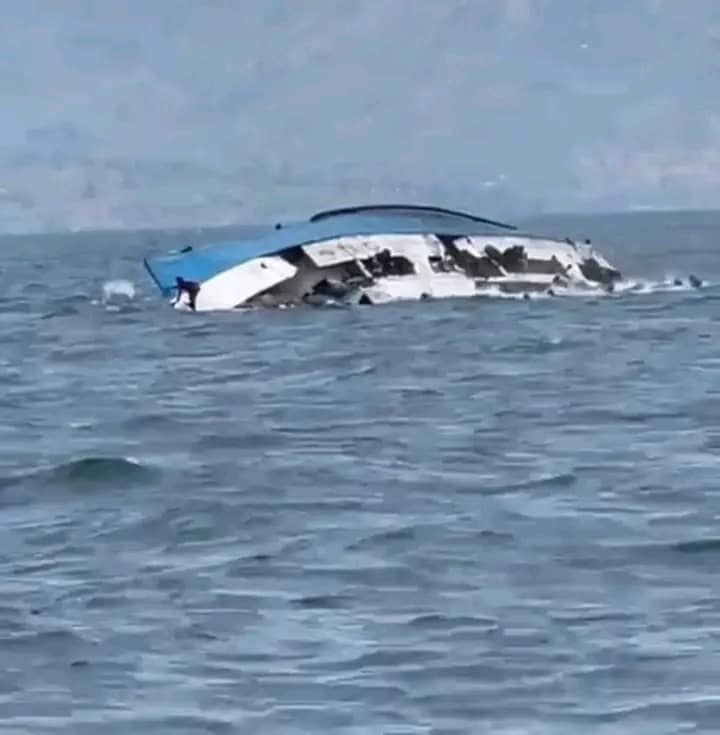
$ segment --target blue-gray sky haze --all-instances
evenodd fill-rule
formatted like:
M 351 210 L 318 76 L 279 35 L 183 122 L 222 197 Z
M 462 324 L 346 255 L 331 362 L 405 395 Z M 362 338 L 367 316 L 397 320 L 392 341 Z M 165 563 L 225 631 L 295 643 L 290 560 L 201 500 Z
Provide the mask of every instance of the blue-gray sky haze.
M 408 200 L 469 208 L 493 216 L 513 212 L 717 206 L 720 181 L 720 0 L 94 0 L 0 0 L 4 23 L 0 41 L 3 144 L 0 148 L 0 206 L 4 231 L 225 224 L 302 216 L 315 209 L 361 201 Z

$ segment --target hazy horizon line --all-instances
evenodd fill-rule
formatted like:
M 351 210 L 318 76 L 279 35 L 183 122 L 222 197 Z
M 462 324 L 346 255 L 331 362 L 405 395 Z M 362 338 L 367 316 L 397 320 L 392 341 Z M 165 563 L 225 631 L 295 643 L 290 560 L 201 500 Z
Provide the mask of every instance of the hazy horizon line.
M 10 231 L 2 233 L 1 237 L 17 239 L 48 237 L 66 237 L 75 236 L 86 237 L 94 235 L 118 235 L 127 234 L 164 235 L 171 233 L 225 231 L 231 231 L 235 229 L 260 230 L 273 227 L 274 222 L 239 222 L 224 224 L 200 224 L 196 226 L 176 225 L 137 227 L 84 228 L 47 231 L 37 230 L 17 232 Z M 612 210 L 584 210 L 552 211 L 520 214 L 509 218 L 519 222 L 547 219 L 576 219 L 622 217 L 640 217 L 660 214 L 669 215 L 711 214 L 720 212 L 720 208 L 667 207 L 649 208 L 644 207 Z M 307 218 L 285 220 L 288 226 L 302 222 Z

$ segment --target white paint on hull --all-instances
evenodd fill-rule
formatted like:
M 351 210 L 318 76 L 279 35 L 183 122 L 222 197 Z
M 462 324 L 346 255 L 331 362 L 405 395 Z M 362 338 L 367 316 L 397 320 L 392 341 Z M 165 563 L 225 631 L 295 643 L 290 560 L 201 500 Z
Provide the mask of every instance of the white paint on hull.
M 442 246 L 439 240 L 433 235 L 411 235 L 389 234 L 390 235 L 352 236 L 340 237 L 302 246 L 303 250 L 318 268 L 323 268 L 348 262 L 354 260 L 364 260 L 376 255 L 385 249 L 389 249 L 392 254 L 398 256 L 402 255 L 418 257 L 422 255 L 440 257 L 442 253 Z
M 200 284 L 200 289 L 196 299 L 195 311 L 229 310 L 236 307 L 258 293 L 274 286 L 294 276 L 297 269 L 281 257 L 269 256 L 248 261 L 225 271 Z M 175 308 L 184 310 L 189 308 L 187 293 L 175 304 Z

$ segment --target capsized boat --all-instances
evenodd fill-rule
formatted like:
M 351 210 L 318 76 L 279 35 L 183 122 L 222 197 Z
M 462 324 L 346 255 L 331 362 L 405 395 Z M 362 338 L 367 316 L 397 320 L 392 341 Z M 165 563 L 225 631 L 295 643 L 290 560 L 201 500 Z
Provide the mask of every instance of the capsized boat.
M 169 298 L 175 309 L 198 311 L 226 310 L 247 307 L 338 303 L 378 304 L 398 300 L 476 296 L 491 288 L 505 293 L 554 292 L 565 287 L 610 290 L 622 275 L 586 241 L 582 243 L 520 232 L 516 226 L 459 211 L 437 207 L 406 204 L 381 204 L 349 207 L 318 212 L 305 221 L 275 227 L 259 237 L 187 248 L 143 260 L 146 268 L 163 295 Z

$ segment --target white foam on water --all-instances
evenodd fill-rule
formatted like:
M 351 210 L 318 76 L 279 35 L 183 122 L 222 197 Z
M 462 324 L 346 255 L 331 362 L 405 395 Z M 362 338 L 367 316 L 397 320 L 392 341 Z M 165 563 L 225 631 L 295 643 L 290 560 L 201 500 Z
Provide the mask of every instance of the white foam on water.
M 635 279 L 628 279 L 615 284 L 615 293 L 631 293 L 643 295 L 656 293 L 693 291 L 697 289 L 690 283 L 688 278 L 681 278 L 671 274 L 666 276 L 663 280 L 656 280 L 639 278 Z M 703 280 L 700 291 L 713 285 Z
M 499 299 L 522 300 L 525 295 L 521 292 L 506 292 L 497 286 L 490 286 L 492 287 L 484 288 L 477 293 L 477 297 L 484 298 L 495 298 Z M 530 297 L 537 297 L 538 293 L 527 294 Z
M 122 302 L 132 301 L 135 298 L 136 292 L 134 285 L 131 281 L 122 279 L 106 281 L 102 286 L 103 296 L 103 303 Z
M 92 429 L 95 425 L 93 421 L 88 419 L 88 420 L 73 421 L 68 424 L 69 427 L 74 430 L 83 430 Z
M 516 300 L 518 299 L 541 300 L 551 298 L 557 298 L 570 297 L 596 299 L 602 297 L 610 297 L 657 294 L 661 293 L 698 291 L 690 282 L 688 277 L 682 278 L 673 274 L 667 274 L 664 279 L 658 280 L 639 278 L 627 278 L 613 283 L 613 289 L 609 291 L 599 286 L 595 287 L 570 284 L 566 286 L 552 285 L 552 294 L 545 292 L 521 291 L 509 293 L 505 292 L 499 287 L 489 287 L 478 292 L 478 297 Z M 702 281 L 699 291 L 710 288 L 714 285 L 707 281 Z

